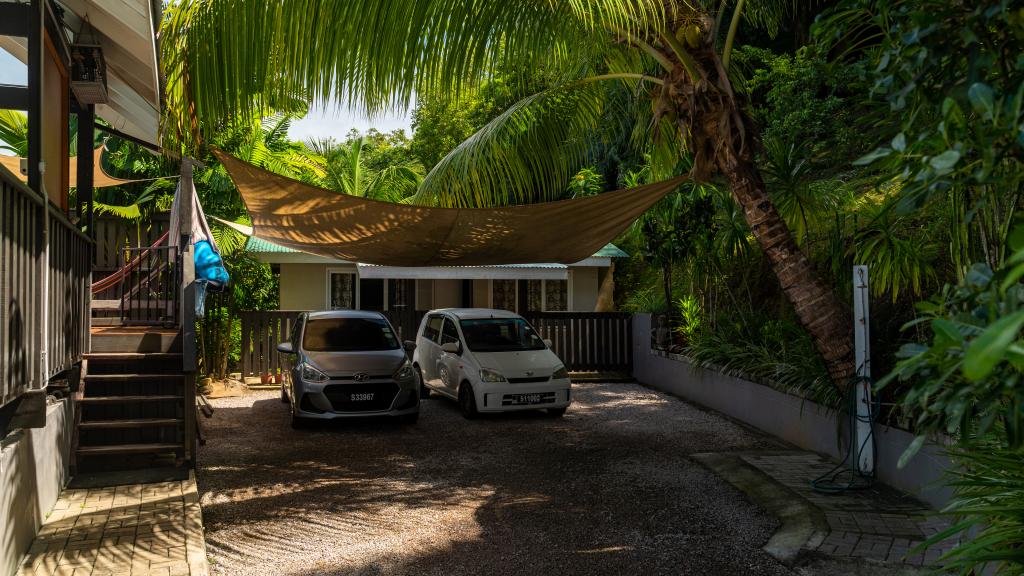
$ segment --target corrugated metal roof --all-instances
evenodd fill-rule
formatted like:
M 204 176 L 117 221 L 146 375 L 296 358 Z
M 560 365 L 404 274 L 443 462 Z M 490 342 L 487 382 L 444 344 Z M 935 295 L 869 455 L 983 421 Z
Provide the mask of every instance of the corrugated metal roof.
M 250 237 L 247 242 L 246 246 L 246 250 L 250 252 L 267 254 L 278 253 L 302 253 L 300 251 L 281 246 L 260 238 L 254 237 Z M 593 257 L 628 257 L 628 254 L 617 247 L 610 243 L 593 255 Z M 542 264 L 527 264 L 525 265 L 512 265 L 530 267 L 545 266 Z

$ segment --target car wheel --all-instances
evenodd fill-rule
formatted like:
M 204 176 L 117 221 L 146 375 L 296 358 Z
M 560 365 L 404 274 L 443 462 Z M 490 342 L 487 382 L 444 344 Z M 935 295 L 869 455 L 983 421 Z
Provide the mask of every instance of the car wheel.
M 286 391 L 285 386 L 282 384 L 280 391 L 281 398 L 281 402 L 286 404 L 290 402 L 289 398 Z
M 551 408 L 546 410 L 547 415 L 554 418 L 558 418 L 564 416 L 567 410 L 567 407 L 562 407 L 560 408 Z
M 400 423 L 404 425 L 411 425 L 416 424 L 419 418 L 419 411 L 414 413 L 400 416 L 399 419 Z
M 463 383 L 459 390 L 458 398 L 460 407 L 465 418 L 470 419 L 476 418 L 478 414 L 475 398 L 471 385 L 468 383 Z

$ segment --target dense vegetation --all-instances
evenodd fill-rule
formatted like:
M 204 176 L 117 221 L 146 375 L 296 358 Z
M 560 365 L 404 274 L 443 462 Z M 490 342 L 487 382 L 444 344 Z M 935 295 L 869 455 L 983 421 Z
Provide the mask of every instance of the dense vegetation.
M 1024 574 L 1024 349 L 1020 337 L 1024 322 L 1024 223 L 1018 211 L 1024 172 L 1024 9 L 1010 0 L 837 0 L 815 3 L 691 2 L 665 17 L 663 2 L 596 0 L 542 8 L 536 3 L 485 3 L 464 36 L 445 34 L 431 11 L 394 16 L 419 25 L 368 38 L 363 29 L 383 30 L 374 0 L 348 2 L 327 30 L 283 0 L 239 8 L 232 2 L 181 3 L 168 9 L 164 59 L 171 75 L 166 143 L 197 155 L 206 165 L 196 177 L 207 212 L 235 222 L 246 218 L 239 196 L 204 144 L 213 144 L 257 165 L 344 193 L 391 201 L 467 206 L 532 202 L 590 195 L 686 173 L 694 175 L 616 240 L 632 256 L 616 264 L 616 304 L 621 309 L 663 316 L 662 345 L 706 365 L 734 371 L 835 408 L 849 375 L 848 349 L 835 348 L 835 333 L 846 334 L 852 279 L 853 263 L 871 267 L 873 362 L 890 421 L 921 435 L 950 437 L 960 473 L 950 479 L 958 494 L 950 509 L 963 520 L 952 529 L 974 535 L 947 560 L 965 571 Z M 221 374 L 230 368 L 234 311 L 275 307 L 275 280 L 267 267 L 247 258 L 236 233 L 214 225 L 236 283 L 214 306 L 206 351 L 208 371 Z M 327 99 L 336 83 L 346 83 L 348 103 L 374 113 L 407 105 L 416 93 L 412 134 L 370 132 L 305 143 L 288 140 L 288 125 L 309 103 Z M 100 210 L 143 221 L 148 211 L 165 207 L 173 184 L 159 181 L 102 192 Z M 173 173 L 174 164 L 112 139 L 108 161 L 113 172 L 145 177 Z M 236 26 L 262 38 L 250 54 L 226 56 L 202 41 L 206 34 L 232 34 Z M 334 40 L 335 54 L 310 56 L 311 45 L 278 35 L 295 28 Z M 786 224 L 782 247 L 751 221 L 765 204 Z M 779 251 L 805 260 L 796 291 L 779 260 Z M 0 136 L 12 151 L 19 142 L 17 117 L 0 116 Z M 823 297 L 823 309 L 801 308 L 805 288 Z M 268 74 L 267 61 L 296 63 L 289 74 Z M 809 326 L 822 310 L 836 317 L 825 330 Z M 218 59 L 232 57 L 234 75 L 223 76 Z M 404 34 L 423 34 L 412 50 Z M 200 110 L 199 123 L 184 111 Z

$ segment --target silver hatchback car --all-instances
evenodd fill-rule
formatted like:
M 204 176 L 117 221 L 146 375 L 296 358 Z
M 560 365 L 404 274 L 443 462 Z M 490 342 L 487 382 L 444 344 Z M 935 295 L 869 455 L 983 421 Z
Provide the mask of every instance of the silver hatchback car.
M 313 420 L 376 416 L 396 417 L 405 423 L 415 423 L 419 416 L 420 378 L 408 358 L 406 346 L 400 343 L 388 319 L 378 312 L 344 310 L 304 313 L 299 316 L 292 330 L 290 341 L 279 343 L 276 350 L 290 356 L 289 376 L 282 385 L 282 401 L 290 404 L 293 427 L 298 428 Z

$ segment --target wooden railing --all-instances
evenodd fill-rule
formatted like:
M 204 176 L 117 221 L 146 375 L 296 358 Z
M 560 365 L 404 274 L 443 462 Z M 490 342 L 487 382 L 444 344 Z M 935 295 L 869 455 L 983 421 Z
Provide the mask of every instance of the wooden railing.
M 93 247 L 91 239 L 76 228 L 52 206 L 50 207 L 49 242 L 49 268 L 47 352 L 48 379 L 63 372 L 81 361 L 84 353 L 88 351 L 89 334 L 91 267 Z
M 92 242 L 47 200 L 27 187 L 5 169 L 0 168 L 0 407 L 29 392 L 42 392 L 50 379 L 68 370 L 81 361 L 89 343 L 89 315 Z
M 570 371 L 587 371 L 632 373 L 632 339 L 631 314 L 615 312 L 529 312 L 522 315 L 536 328 L 542 338 L 552 340 L 552 349 Z
M 533 312 L 523 315 L 537 329 L 541 337 L 552 340 L 552 348 L 570 371 L 586 371 L 631 373 L 632 367 L 632 344 L 631 315 L 627 313 Z M 271 380 L 288 366 L 276 349 L 277 343 L 288 340 L 296 318 L 303 311 L 252 311 L 241 313 L 241 372 L 243 376 L 267 377 Z M 424 312 L 408 313 L 386 313 L 402 340 L 413 340 Z

